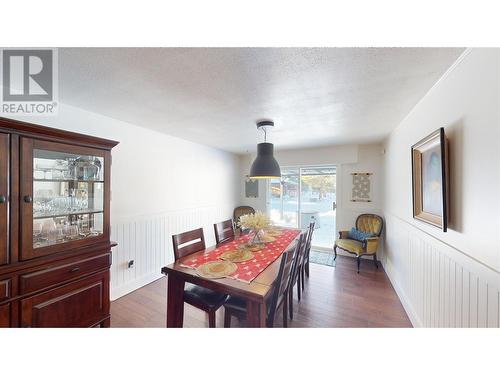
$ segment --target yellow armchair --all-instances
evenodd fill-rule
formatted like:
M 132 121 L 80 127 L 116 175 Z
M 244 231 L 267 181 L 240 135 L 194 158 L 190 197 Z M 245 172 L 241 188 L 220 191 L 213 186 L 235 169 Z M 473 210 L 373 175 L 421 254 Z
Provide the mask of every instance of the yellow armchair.
M 372 255 L 376 267 L 378 268 L 378 264 L 376 255 L 383 227 L 383 220 L 380 216 L 372 214 L 361 214 L 356 220 L 356 228 L 360 231 L 376 234 L 375 236 L 367 238 L 363 241 L 358 241 L 353 239 L 349 239 L 348 236 L 349 231 L 339 231 L 339 238 L 335 241 L 334 250 L 335 255 L 334 260 L 337 256 L 337 247 L 352 254 L 356 255 L 357 261 L 357 271 L 359 274 L 361 256 Z

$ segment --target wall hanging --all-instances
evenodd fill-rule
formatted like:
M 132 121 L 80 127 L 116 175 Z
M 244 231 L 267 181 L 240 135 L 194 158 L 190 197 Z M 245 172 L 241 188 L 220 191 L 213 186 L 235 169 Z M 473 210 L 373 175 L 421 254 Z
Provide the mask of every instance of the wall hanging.
M 448 147 L 445 135 L 444 128 L 440 128 L 411 147 L 412 163 L 412 177 L 413 217 L 418 220 L 422 221 L 435 226 L 446 232 L 448 223 Z
M 371 177 L 372 173 L 351 173 L 352 177 L 352 181 L 351 200 L 353 202 L 371 202 Z

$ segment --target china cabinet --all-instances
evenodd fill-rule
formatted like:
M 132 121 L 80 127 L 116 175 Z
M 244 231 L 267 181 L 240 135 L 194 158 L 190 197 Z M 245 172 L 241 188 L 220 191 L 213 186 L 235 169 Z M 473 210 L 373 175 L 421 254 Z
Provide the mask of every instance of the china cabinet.
M 110 241 L 110 180 L 111 150 L 117 142 L 12 120 L 0 118 L 0 327 L 78 327 L 109 326 L 109 270 L 111 263 L 111 249 L 115 244 Z

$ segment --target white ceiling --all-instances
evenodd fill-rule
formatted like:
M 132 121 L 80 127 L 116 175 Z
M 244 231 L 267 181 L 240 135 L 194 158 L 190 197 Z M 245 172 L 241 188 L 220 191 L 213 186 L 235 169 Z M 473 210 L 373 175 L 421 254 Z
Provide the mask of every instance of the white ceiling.
M 255 120 L 269 118 L 275 121 L 275 128 L 268 139 L 279 149 L 351 143 L 364 143 L 380 141 L 395 127 L 457 58 L 464 49 L 429 48 L 103 48 L 60 48 L 59 52 L 60 100 L 64 103 L 203 144 L 238 153 L 253 152 L 263 133 L 256 131 Z

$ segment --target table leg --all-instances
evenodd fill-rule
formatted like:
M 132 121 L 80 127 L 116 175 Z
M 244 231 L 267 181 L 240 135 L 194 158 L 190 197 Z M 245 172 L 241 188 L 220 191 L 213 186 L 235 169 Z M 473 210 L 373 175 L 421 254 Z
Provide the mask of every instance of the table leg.
M 247 318 L 248 326 L 253 328 L 257 328 L 266 327 L 266 307 L 264 303 L 260 303 L 253 301 L 247 300 Z
M 167 298 L 167 320 L 166 324 L 167 328 L 183 328 L 183 322 L 184 302 L 183 298 L 184 294 L 184 280 L 176 277 L 170 274 L 167 281 L 168 285 Z

